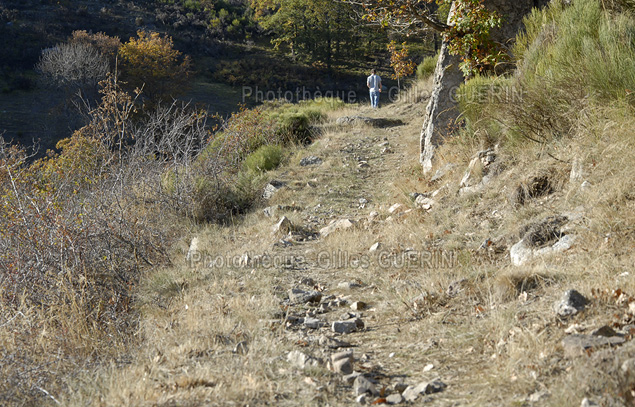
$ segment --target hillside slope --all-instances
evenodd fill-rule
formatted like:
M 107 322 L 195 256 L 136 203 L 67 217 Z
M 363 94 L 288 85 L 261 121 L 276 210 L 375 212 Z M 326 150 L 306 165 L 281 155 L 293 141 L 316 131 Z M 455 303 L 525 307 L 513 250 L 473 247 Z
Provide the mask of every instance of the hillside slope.
M 421 178 L 416 156 L 418 126 L 425 102 L 413 93 L 406 100 L 376 111 L 363 107 L 333 112 L 319 139 L 306 150 L 295 151 L 285 166 L 269 174 L 277 190 L 261 207 L 229 227 L 204 227 L 174 254 L 178 266 L 152 274 L 141 292 L 143 345 L 130 365 L 90 374 L 72 385 L 71 405 L 352 405 L 356 402 L 444 405 L 579 405 L 585 398 L 603 405 L 626 405 L 632 401 L 630 390 L 635 348 L 631 339 L 633 281 L 630 277 L 632 238 L 616 230 L 629 220 L 607 217 L 592 191 L 605 161 L 582 164 L 588 185 L 580 187 L 578 164 L 573 166 L 527 148 L 525 153 L 538 159 L 514 163 L 499 146 L 480 152 L 470 140 L 460 139 L 442 149 L 441 171 L 431 178 Z M 614 160 L 630 160 L 629 146 L 608 142 L 601 149 Z M 525 235 L 525 243 L 540 246 L 519 263 L 512 248 Z M 568 289 L 576 289 L 586 300 L 573 295 L 571 304 L 554 307 Z M 542 173 L 550 187 L 540 189 L 529 181 Z M 588 141 L 575 140 L 566 149 L 584 146 Z M 341 117 L 370 117 L 352 122 Z M 490 173 L 490 182 L 475 181 Z
M 1 146 L 2 214 L 0 314 L 0 400 L 9 405 L 123 406 L 429 404 L 434 405 L 629 406 L 635 398 L 635 281 L 631 275 L 635 257 L 635 151 L 633 7 L 594 0 L 557 1 L 530 16 L 514 50 L 518 69 L 512 76 L 471 78 L 458 92 L 463 121 L 455 136 L 438 149 L 436 169 L 425 177 L 417 160 L 418 135 L 431 83 L 418 83 L 398 101 L 376 110 L 327 99 L 299 105 L 272 104 L 234 114 L 211 140 L 199 113 L 175 112 L 189 124 L 165 132 L 139 127 L 152 136 L 138 139 L 128 158 L 102 142 L 100 127 L 89 127 L 67 143 L 61 154 L 28 167 L 19 149 Z M 164 139 L 192 144 L 184 155 L 163 149 Z M 127 99 L 114 87 L 110 94 Z

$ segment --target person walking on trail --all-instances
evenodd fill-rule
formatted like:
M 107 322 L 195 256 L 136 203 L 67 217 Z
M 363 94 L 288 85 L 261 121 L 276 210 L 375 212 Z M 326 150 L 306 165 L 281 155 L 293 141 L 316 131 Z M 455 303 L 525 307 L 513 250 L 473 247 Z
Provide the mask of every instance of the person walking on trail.
M 370 90 L 370 94 L 371 104 L 372 108 L 378 108 L 379 97 L 382 87 L 381 81 L 381 77 L 376 74 L 376 70 L 372 68 L 371 75 L 367 79 L 367 86 Z

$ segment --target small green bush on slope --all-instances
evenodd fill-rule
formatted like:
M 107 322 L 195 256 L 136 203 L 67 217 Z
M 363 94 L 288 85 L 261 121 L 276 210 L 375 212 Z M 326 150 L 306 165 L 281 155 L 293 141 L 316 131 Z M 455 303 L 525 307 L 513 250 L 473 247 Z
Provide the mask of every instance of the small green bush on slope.
M 278 167 L 283 157 L 283 150 L 281 146 L 277 145 L 264 145 L 246 158 L 244 164 L 245 170 L 258 173 L 269 171 Z
M 417 66 L 417 70 L 416 74 L 418 79 L 427 79 L 434 73 L 439 55 L 438 53 L 432 56 L 425 57 L 421 63 Z
M 313 126 L 325 120 L 327 112 L 344 106 L 344 102 L 339 99 L 327 98 L 304 101 L 297 104 L 286 104 L 273 110 L 270 117 L 276 121 L 277 127 L 277 133 L 285 143 L 298 143 L 305 144 L 310 143 L 315 136 Z

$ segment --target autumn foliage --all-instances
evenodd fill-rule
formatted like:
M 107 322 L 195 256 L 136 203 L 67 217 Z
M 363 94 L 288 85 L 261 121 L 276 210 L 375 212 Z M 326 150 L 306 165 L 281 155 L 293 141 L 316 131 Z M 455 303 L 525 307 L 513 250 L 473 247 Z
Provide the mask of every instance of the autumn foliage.
M 123 77 L 132 88 L 143 88 L 144 93 L 155 99 L 166 99 L 181 92 L 190 74 L 191 62 L 189 56 L 183 56 L 181 52 L 175 49 L 172 38 L 168 36 L 162 36 L 158 33 L 154 32 L 139 31 L 136 38 L 132 38 L 120 47 L 119 55 Z
M 394 71 L 392 78 L 398 80 L 398 85 L 401 78 L 406 77 L 413 74 L 416 67 L 416 63 L 408 58 L 409 50 L 405 42 L 401 43 L 401 48 L 398 50 L 395 41 L 391 41 L 387 47 L 391 54 L 391 66 Z
M 366 20 L 378 23 L 385 27 L 399 32 L 406 35 L 420 35 L 425 32 L 433 30 L 443 33 L 449 42 L 451 54 L 462 56 L 461 70 L 468 76 L 487 70 L 491 70 L 500 62 L 505 59 L 506 55 L 497 44 L 492 41 L 490 35 L 491 30 L 500 26 L 502 22 L 500 15 L 485 8 L 483 0 L 363 0 Z M 453 6 L 448 23 L 439 20 L 437 13 L 440 6 Z

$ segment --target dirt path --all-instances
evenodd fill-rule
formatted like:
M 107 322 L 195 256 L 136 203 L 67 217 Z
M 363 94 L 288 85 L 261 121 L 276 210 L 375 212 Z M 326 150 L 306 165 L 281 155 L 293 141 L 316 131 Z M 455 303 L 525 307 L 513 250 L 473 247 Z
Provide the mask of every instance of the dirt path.
M 500 193 L 508 181 L 501 174 L 498 186 L 481 194 L 458 194 L 458 184 L 474 151 L 459 145 L 452 152 L 459 168 L 439 183 L 421 177 L 417 157 L 420 122 L 425 103 L 397 104 L 374 111 L 363 107 L 334 113 L 314 145 L 292 152 L 287 164 L 269 174 L 276 191 L 256 210 L 230 226 L 209 226 L 195 233 L 196 242 L 187 261 L 189 238 L 174 255 L 175 267 L 149 275 L 139 296 L 143 345 L 129 366 L 82 377 L 70 405 L 213 406 L 274 405 L 278 406 L 388 404 L 451 406 L 458 405 L 578 405 L 583 393 L 604 394 L 597 382 L 617 395 L 619 363 L 606 360 L 625 360 L 633 354 L 631 341 L 605 359 L 602 352 L 583 361 L 564 355 L 562 341 L 566 334 L 606 326 L 615 307 L 604 293 L 593 300 L 592 310 L 570 323 L 554 315 L 553 304 L 572 285 L 588 295 L 594 283 L 571 271 L 580 268 L 569 253 L 522 269 L 511 265 L 504 238 L 480 248 L 491 237 L 510 235 L 512 243 L 522 220 Z M 527 205 L 534 219 L 552 215 L 555 194 Z M 337 123 L 340 116 L 358 116 L 403 121 L 379 125 Z M 412 199 L 411 193 L 426 193 L 423 206 Z

